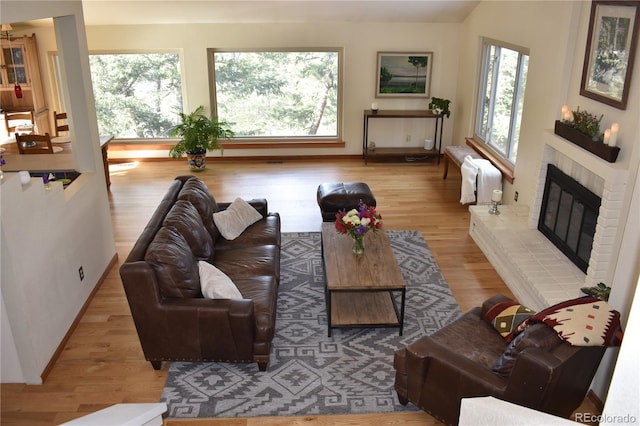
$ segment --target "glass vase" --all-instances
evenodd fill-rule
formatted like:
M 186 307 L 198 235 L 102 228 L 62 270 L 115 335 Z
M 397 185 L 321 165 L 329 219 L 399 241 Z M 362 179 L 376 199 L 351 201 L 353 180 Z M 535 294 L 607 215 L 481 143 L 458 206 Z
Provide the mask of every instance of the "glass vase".
M 356 236 L 354 237 L 353 248 L 353 252 L 357 255 L 362 255 L 364 252 L 364 235 L 360 235 L 362 236 Z

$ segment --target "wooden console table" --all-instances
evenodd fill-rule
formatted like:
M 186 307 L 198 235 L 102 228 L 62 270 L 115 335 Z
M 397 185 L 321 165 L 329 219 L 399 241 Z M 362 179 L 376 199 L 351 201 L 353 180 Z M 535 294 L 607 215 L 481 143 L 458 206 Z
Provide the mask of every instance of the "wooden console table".
M 442 143 L 442 130 L 445 117 L 441 114 L 436 114 L 429 110 L 379 110 L 375 112 L 371 110 L 364 110 L 363 150 L 363 156 L 366 165 L 370 155 L 399 156 L 417 156 L 428 157 L 437 156 L 439 163 Z M 426 150 L 421 147 L 407 147 L 387 148 L 381 147 L 369 148 L 368 135 L 369 118 L 412 118 L 435 119 L 434 142 L 434 148 L 430 150 Z

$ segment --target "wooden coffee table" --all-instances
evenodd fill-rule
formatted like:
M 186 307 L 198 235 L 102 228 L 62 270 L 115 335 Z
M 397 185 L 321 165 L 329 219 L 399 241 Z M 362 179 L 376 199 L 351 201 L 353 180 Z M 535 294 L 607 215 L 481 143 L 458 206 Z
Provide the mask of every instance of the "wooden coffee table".
M 326 296 L 328 331 L 329 338 L 333 328 L 358 327 L 397 327 L 401 336 L 403 332 L 405 297 L 406 287 L 385 231 L 368 232 L 365 237 L 365 254 L 358 256 L 352 252 L 353 240 L 349 236 L 336 233 L 334 222 L 322 223 L 322 246 L 323 262 L 326 279 Z M 400 292 L 401 300 L 399 307 L 393 292 Z

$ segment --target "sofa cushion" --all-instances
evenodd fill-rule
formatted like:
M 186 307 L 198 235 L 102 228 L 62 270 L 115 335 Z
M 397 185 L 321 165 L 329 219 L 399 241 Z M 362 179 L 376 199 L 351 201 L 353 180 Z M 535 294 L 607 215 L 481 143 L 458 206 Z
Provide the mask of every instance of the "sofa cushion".
M 244 200 L 240 198 L 236 198 L 226 210 L 220 211 L 213 214 L 214 221 L 221 235 L 228 240 L 233 240 L 242 234 L 245 229 L 262 218 L 255 208 L 254 208 Z
M 236 278 L 241 277 L 250 277 L 264 275 L 270 275 L 275 277 L 278 284 L 279 282 L 280 248 L 274 245 L 257 245 L 255 246 L 245 246 L 220 250 L 216 249 L 214 265 L 225 273 L 237 284 Z
M 187 298 L 202 297 L 199 276 L 197 261 L 184 237 L 174 227 L 162 227 L 158 232 L 146 251 L 145 261 L 150 264 L 156 275 L 161 294 L 168 298 Z
M 198 263 L 199 274 L 201 290 L 204 297 L 210 299 L 226 299 L 239 300 L 243 298 L 237 287 L 229 277 L 213 265 L 205 261 L 200 260 Z
M 184 200 L 190 202 L 198 211 L 205 227 L 209 232 L 214 243 L 218 239 L 219 233 L 213 221 L 213 214 L 219 211 L 218 206 L 214 198 L 209 191 L 205 183 L 200 179 L 193 177 L 185 182 L 178 196 L 178 200 Z
M 488 309 L 485 315 L 485 319 L 495 328 L 498 333 L 508 341 L 511 341 L 515 335 L 514 332 L 521 323 L 536 313 L 529 308 L 514 301 L 504 301 L 506 302 L 501 302 Z
M 163 222 L 163 226 L 168 227 L 174 227 L 185 239 L 189 245 L 194 255 L 199 259 L 212 259 L 213 251 L 213 242 L 211 236 L 204 226 L 198 211 L 190 202 L 183 200 L 178 200 L 174 205 L 165 218 Z
M 443 327 L 429 337 L 444 347 L 453 348 L 460 355 L 474 362 L 483 366 L 488 370 L 496 363 L 496 361 L 505 350 L 506 343 L 502 337 L 497 334 L 490 324 L 481 318 L 478 309 L 469 311 L 448 325 Z
M 547 351 L 552 349 L 562 343 L 561 339 L 557 335 L 553 329 L 543 324 L 536 324 L 529 327 L 524 331 L 517 335 L 506 348 L 504 352 L 498 359 L 491 370 L 502 377 L 508 377 L 511 373 L 514 367 L 519 354 L 527 348 L 538 348 Z
M 227 240 L 221 237 L 216 243 L 215 250 L 223 250 L 227 248 L 235 248 L 243 246 L 268 245 L 272 245 L 281 246 L 281 227 L 280 218 L 277 213 L 269 213 L 267 216 L 248 227 L 240 236 L 233 240 Z

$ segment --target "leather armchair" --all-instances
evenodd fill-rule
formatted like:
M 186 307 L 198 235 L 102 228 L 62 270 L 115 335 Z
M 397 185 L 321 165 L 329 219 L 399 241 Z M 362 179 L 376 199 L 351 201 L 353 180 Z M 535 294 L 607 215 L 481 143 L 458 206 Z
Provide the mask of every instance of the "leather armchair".
M 396 371 L 395 389 L 402 404 L 412 403 L 446 424 L 458 425 L 461 398 L 491 396 L 533 409 L 568 418 L 583 400 L 606 348 L 597 346 L 585 347 L 572 346 L 558 338 L 555 331 L 544 324 L 535 324 L 526 328 L 520 341 L 526 341 L 519 353 L 513 352 L 510 360 L 506 362 L 503 355 L 509 344 L 484 317 L 485 313 L 497 303 L 511 300 L 498 294 L 432 335 L 423 337 L 395 353 L 394 364 Z

